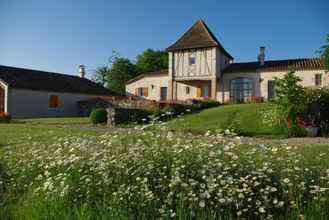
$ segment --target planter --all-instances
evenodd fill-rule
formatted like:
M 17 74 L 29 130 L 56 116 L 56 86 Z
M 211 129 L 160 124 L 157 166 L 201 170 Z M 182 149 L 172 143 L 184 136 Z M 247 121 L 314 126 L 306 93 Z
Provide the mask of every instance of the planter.
M 318 135 L 319 131 L 319 127 L 305 127 L 306 133 L 307 131 L 307 136 L 310 137 L 316 137 Z

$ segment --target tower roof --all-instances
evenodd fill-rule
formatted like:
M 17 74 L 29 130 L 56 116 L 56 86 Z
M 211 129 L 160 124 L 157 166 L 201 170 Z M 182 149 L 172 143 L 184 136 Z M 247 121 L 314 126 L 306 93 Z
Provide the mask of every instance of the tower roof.
M 173 44 L 167 48 L 167 51 L 174 51 L 188 49 L 206 48 L 213 47 L 217 47 L 227 56 L 232 59 L 234 58 L 226 51 L 213 34 L 204 22 L 204 21 L 200 19 L 190 28 L 189 28 L 187 32 L 185 32 L 181 38 Z

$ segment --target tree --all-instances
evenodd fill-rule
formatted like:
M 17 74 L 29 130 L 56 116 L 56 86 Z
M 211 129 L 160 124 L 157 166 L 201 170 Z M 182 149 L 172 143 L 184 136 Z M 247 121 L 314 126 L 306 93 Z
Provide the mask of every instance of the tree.
M 297 124 L 297 119 L 298 115 L 304 111 L 305 107 L 305 90 L 299 83 L 302 79 L 295 75 L 295 71 L 292 69 L 287 73 L 286 73 L 282 79 L 275 78 L 276 97 L 274 101 L 278 108 L 280 115 L 284 121 L 284 123 L 290 122 L 292 126 Z
M 137 56 L 136 66 L 139 73 L 140 72 L 149 72 L 164 69 L 168 68 L 168 54 L 166 51 L 162 51 L 158 50 L 147 49 L 141 54 Z
M 111 70 L 106 66 L 101 66 L 103 67 L 98 67 L 95 72 L 93 76 L 93 79 L 92 80 L 97 83 L 103 86 L 106 86 L 107 82 L 107 75 L 109 74 L 109 70 Z
M 324 64 L 327 71 L 329 71 L 329 33 L 326 38 L 326 44 L 322 46 L 320 50 L 321 56 L 321 58 Z
M 137 74 L 136 66 L 128 59 L 120 57 L 114 57 L 112 63 L 111 67 L 109 70 L 106 78 L 107 83 L 107 87 L 113 91 L 123 95 L 125 94 L 125 83 L 129 80 L 135 77 Z
M 123 95 L 125 94 L 125 83 L 129 80 L 137 76 L 138 73 L 154 71 L 166 68 L 168 68 L 168 54 L 164 51 L 156 51 L 151 49 L 147 49 L 141 54 L 137 56 L 137 61 L 135 65 L 131 60 L 122 57 L 115 51 L 113 51 L 109 59 L 109 67 L 106 66 L 98 67 L 94 75 L 94 81 L 95 81 L 107 87 L 113 91 Z

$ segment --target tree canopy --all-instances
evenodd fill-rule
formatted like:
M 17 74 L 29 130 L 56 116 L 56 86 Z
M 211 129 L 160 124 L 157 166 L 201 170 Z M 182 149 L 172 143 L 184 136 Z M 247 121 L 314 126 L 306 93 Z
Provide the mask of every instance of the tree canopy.
M 158 70 L 168 68 L 168 56 L 167 52 L 158 50 L 147 49 L 142 53 L 137 56 L 137 60 L 134 62 L 126 58 L 121 57 L 117 52 L 113 51 L 110 57 L 109 62 L 109 66 L 102 66 L 96 69 L 93 77 L 93 81 L 107 87 L 113 91 L 123 95 L 125 92 L 125 83 L 129 80 L 144 72 L 149 72 Z
M 149 72 L 164 69 L 168 68 L 168 54 L 166 51 L 162 51 L 158 50 L 147 49 L 141 54 L 137 56 L 136 67 L 139 73 L 140 72 Z
M 109 70 L 110 69 L 106 66 L 102 66 L 97 68 L 94 75 L 93 76 L 92 80 L 97 83 L 103 86 L 106 86 L 107 82 L 107 77 Z
M 137 75 L 137 70 L 135 65 L 128 59 L 120 57 L 116 57 L 113 61 L 112 65 L 108 72 L 106 79 L 107 83 L 107 87 L 113 91 L 123 95 L 125 94 L 125 83 L 129 80 L 133 78 Z

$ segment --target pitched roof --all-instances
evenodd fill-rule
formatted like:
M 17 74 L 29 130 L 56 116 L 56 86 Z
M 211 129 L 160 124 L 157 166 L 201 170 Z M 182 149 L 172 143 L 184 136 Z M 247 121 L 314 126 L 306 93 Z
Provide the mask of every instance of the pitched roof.
M 204 21 L 200 19 L 177 41 L 173 44 L 167 48 L 167 51 L 172 51 L 188 49 L 204 48 L 213 47 L 217 47 L 227 56 L 232 59 L 234 58 L 222 47 L 222 46 L 204 22 Z
M 87 94 L 96 95 L 117 95 L 117 94 L 85 78 L 81 78 L 77 76 L 68 75 L 57 73 L 26 69 L 6 66 L 0 66 L 0 79 L 7 84 L 12 88 L 32 90 L 45 91 L 61 92 L 72 93 Z
M 142 73 L 134 78 L 126 82 L 126 84 L 129 84 L 138 80 L 144 77 L 149 76 L 165 75 L 168 75 L 169 72 L 168 69 L 164 69 L 160 70 L 151 72 Z
M 324 69 L 324 65 L 320 58 L 303 58 L 301 59 L 297 59 L 277 60 L 273 60 L 265 61 L 263 66 L 259 64 L 261 63 L 257 62 L 253 62 L 233 63 L 229 65 L 229 66 L 224 69 L 224 73 L 243 72 L 256 72 L 254 71 L 263 72 L 268 72 L 285 71 L 290 70 L 288 69 L 292 67 L 296 70 L 309 70 Z

